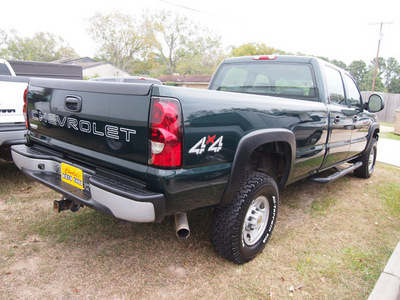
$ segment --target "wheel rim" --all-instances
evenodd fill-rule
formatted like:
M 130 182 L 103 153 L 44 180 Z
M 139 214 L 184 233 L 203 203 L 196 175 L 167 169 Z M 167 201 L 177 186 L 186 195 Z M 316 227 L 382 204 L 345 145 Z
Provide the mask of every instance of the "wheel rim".
M 270 212 L 269 202 L 266 196 L 260 196 L 253 200 L 248 210 L 244 220 L 242 232 L 242 240 L 246 245 L 251 246 L 257 243 L 263 235 L 267 226 Z
M 368 169 L 370 173 L 372 171 L 374 167 L 375 161 L 376 148 L 374 146 L 371 150 L 368 161 Z

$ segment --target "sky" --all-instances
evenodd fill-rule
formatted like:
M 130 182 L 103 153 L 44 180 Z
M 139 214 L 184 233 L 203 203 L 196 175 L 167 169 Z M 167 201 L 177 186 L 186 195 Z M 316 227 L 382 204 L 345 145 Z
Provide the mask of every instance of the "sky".
M 380 56 L 385 58 L 394 57 L 400 62 L 400 4 L 395 0 L 381 0 L 377 1 L 365 0 L 284 0 L 277 1 L 259 0 L 248 1 L 218 0 L 116 0 L 109 1 L 75 0 L 64 1 L 44 0 L 27 1 L 16 0 L 8 1 L 6 6 L 2 5 L 2 11 L 0 21 L 0 29 L 5 31 L 16 29 L 18 36 L 31 37 L 38 32 L 48 32 L 59 36 L 81 56 L 94 56 L 97 49 L 86 30 L 89 26 L 88 19 L 98 12 L 105 14 L 118 11 L 139 19 L 146 9 L 152 12 L 159 10 L 168 10 L 186 16 L 192 21 L 220 36 L 223 47 L 238 46 L 247 43 L 265 43 L 267 46 L 294 53 L 300 52 L 306 54 L 340 60 L 348 64 L 355 60 L 363 60 L 368 64 L 377 54 L 380 26 L 383 21 L 383 33 L 380 45 Z

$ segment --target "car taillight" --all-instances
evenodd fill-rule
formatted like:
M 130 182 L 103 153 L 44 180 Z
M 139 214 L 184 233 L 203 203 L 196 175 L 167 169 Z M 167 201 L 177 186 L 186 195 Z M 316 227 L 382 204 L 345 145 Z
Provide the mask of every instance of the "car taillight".
M 161 167 L 171 168 L 181 166 L 182 158 L 182 121 L 180 105 L 178 100 L 170 98 L 153 97 L 152 100 L 150 114 L 150 129 L 149 133 L 150 147 L 150 153 L 149 164 Z
M 26 128 L 29 129 L 28 127 L 28 123 L 27 108 L 27 100 L 28 92 L 28 88 L 26 88 L 23 95 L 23 103 L 24 101 L 23 110 L 23 116 L 24 114 Z

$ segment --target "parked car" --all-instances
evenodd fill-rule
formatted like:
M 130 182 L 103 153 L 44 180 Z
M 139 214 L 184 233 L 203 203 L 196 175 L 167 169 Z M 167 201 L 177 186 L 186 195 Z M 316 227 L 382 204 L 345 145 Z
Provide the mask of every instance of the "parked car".
M 16 77 L 15 73 L 11 65 L 5 59 L 0 59 L 0 158 L 4 160 L 11 160 L 10 145 L 25 143 L 26 139 L 26 130 L 25 120 L 23 112 L 24 101 L 23 103 L 24 92 L 28 85 L 29 78 L 21 77 Z

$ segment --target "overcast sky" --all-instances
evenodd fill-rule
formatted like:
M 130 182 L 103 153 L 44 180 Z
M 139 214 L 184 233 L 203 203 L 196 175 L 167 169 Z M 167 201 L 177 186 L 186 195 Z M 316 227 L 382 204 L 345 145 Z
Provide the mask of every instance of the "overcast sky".
M 94 56 L 96 49 L 87 32 L 89 18 L 97 12 L 105 14 L 117 11 L 137 17 L 143 14 L 143 9 L 176 11 L 221 36 L 223 45 L 227 47 L 231 45 L 239 46 L 248 42 L 264 43 L 268 46 L 291 52 L 301 52 L 307 54 L 341 60 L 348 64 L 354 60 L 363 60 L 367 63 L 376 56 L 379 36 L 380 22 L 389 23 L 383 25 L 383 38 L 381 42 L 380 56 L 385 58 L 394 57 L 400 62 L 400 4 L 395 0 L 381 0 L 377 1 L 365 0 L 283 0 L 279 1 L 257 0 L 250 1 L 216 0 L 113 0 L 109 1 L 75 0 L 63 1 L 45 0 L 23 1 L 7 1 L 7 6 L 2 5 L 2 11 L 0 21 L 0 29 L 5 30 L 16 29 L 20 37 L 32 36 L 37 32 L 48 32 L 62 37 L 80 56 Z

